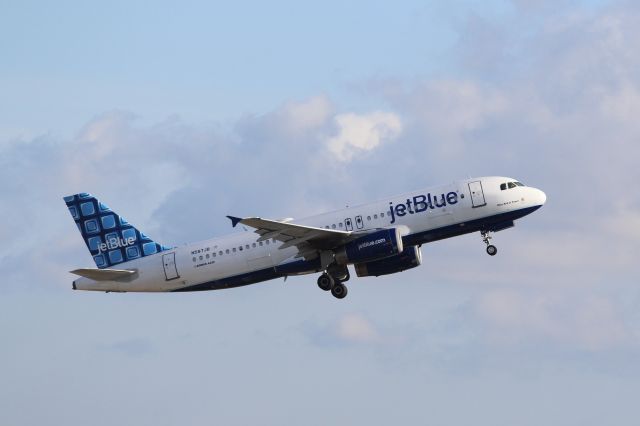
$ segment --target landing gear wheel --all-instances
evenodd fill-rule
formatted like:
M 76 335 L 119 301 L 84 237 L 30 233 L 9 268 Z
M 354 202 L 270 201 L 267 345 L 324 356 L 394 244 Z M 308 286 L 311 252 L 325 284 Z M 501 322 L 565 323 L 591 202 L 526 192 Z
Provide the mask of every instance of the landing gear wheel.
M 489 231 L 485 230 L 483 230 L 482 232 L 481 230 L 481 235 L 483 242 L 487 245 L 486 250 L 486 251 L 490 256 L 494 256 L 497 252 L 497 248 L 489 242 L 492 238 Z
M 347 287 L 343 284 L 341 283 L 338 283 L 332 287 L 331 290 L 332 295 L 338 299 L 342 299 L 347 296 L 348 291 Z
M 320 289 L 327 291 L 331 290 L 334 285 L 334 279 L 328 274 L 324 273 L 317 279 L 317 283 Z

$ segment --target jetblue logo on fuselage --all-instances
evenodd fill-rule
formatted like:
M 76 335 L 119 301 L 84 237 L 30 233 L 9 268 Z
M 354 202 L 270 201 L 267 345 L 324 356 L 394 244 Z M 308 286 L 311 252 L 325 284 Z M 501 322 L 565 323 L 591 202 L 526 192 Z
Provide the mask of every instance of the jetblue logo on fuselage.
M 106 243 L 102 243 L 98 245 L 98 249 L 99 253 L 103 253 L 109 250 L 113 250 L 114 249 L 127 247 L 135 244 L 136 238 L 134 237 L 127 238 L 113 238 L 109 239 Z
M 382 238 L 374 241 L 363 242 L 365 243 L 363 243 L 358 245 L 358 250 L 363 250 L 361 249 L 365 248 L 383 243 L 387 242 L 385 238 Z
M 390 206 L 391 224 L 396 223 L 396 217 L 402 217 L 408 214 L 415 214 L 425 212 L 432 209 L 445 207 L 447 204 L 452 205 L 458 203 L 458 194 L 455 192 L 451 192 L 432 197 L 430 193 L 426 195 L 418 195 L 407 199 L 405 203 L 400 203 L 393 206 L 393 202 L 389 202 Z

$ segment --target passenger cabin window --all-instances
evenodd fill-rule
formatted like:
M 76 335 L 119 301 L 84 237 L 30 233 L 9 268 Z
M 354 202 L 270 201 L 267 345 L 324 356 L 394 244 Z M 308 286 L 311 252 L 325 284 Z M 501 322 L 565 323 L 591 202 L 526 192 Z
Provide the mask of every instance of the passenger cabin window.
M 235 253 L 237 251 L 235 247 L 231 250 Z
M 371 216 L 367 216 L 367 220 L 370 221 L 371 220 Z
M 378 219 L 378 215 L 376 214 L 374 214 L 374 219 Z
M 506 183 L 502 183 L 500 186 L 501 191 L 502 190 L 506 190 L 507 189 L 507 185 Z

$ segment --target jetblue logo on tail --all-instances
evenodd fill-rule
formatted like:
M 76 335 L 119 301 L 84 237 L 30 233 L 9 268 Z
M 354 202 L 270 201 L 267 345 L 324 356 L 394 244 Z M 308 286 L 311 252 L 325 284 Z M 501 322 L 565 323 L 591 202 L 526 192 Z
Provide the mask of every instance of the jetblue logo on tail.
M 408 198 L 405 203 L 399 203 L 394 206 L 392 201 L 390 204 L 391 225 L 396 222 L 396 217 L 402 217 L 408 214 L 415 214 L 425 212 L 429 209 L 441 208 L 446 206 L 447 204 L 452 205 L 458 203 L 458 194 L 455 192 L 450 192 L 445 195 L 444 193 L 439 196 L 433 196 L 429 193 L 426 195 L 417 195 L 412 198 Z
M 157 253 L 169 249 L 152 240 L 94 197 L 86 193 L 82 193 L 63 198 L 98 268 L 105 268 L 125 262 Z
M 128 238 L 113 238 L 109 239 L 106 243 L 102 243 L 98 245 L 98 250 L 100 253 L 104 253 L 110 250 L 121 248 L 134 245 L 136 240 L 133 236 Z

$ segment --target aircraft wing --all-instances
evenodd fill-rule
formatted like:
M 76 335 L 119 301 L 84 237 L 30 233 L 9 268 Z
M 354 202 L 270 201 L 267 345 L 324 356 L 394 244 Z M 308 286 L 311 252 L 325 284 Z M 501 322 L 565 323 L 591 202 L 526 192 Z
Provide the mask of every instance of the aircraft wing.
M 283 249 L 293 246 L 297 247 L 299 251 L 298 257 L 313 258 L 317 256 L 317 252 L 321 250 L 329 250 L 353 240 L 362 235 L 348 231 L 332 230 L 277 221 L 255 217 L 241 218 L 226 216 L 231 220 L 234 227 L 239 223 L 254 228 L 256 233 L 260 235 L 257 241 L 264 241 L 272 238 L 285 243 L 279 247 Z

